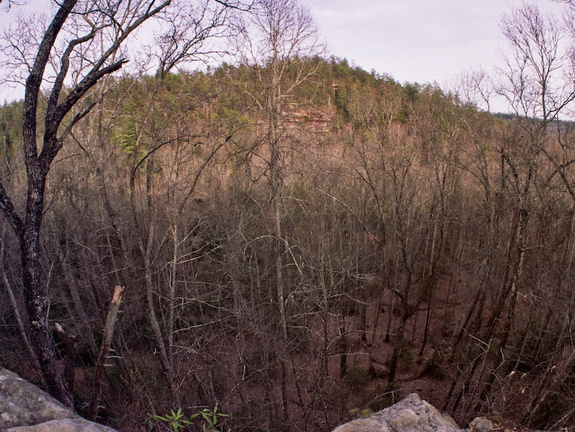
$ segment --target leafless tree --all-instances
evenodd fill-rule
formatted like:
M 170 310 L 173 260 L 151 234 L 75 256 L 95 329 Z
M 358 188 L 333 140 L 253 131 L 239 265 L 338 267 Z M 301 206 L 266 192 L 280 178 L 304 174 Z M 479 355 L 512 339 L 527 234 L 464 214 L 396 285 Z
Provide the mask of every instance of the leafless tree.
M 246 90 L 262 114 L 262 145 L 253 148 L 265 162 L 265 171 L 270 187 L 269 217 L 274 244 L 273 251 L 275 262 L 275 289 L 282 341 L 286 342 L 288 335 L 288 324 L 286 310 L 287 291 L 285 269 L 287 252 L 290 247 L 285 238 L 282 226 L 284 217 L 283 190 L 284 185 L 286 156 L 290 151 L 290 139 L 285 126 L 285 117 L 288 111 L 289 99 L 293 94 L 295 89 L 308 79 L 315 71 L 315 66 L 308 60 L 322 52 L 317 29 L 309 11 L 294 0 L 256 0 L 254 5 L 238 50 L 242 62 L 249 65 L 259 85 L 258 92 Z M 288 417 L 288 401 L 287 392 L 286 361 L 282 359 L 282 399 L 284 415 L 286 422 Z
M 484 402 L 488 400 L 498 378 L 498 373 L 505 364 L 505 351 L 512 342 L 512 330 L 515 325 L 519 293 L 529 288 L 524 286 L 526 258 L 535 224 L 534 218 L 538 211 L 538 200 L 542 190 L 548 187 L 545 158 L 549 159 L 553 147 L 549 126 L 565 115 L 575 96 L 572 74 L 573 68 L 571 51 L 567 43 L 567 30 L 561 22 L 542 13 L 536 6 L 526 4 L 505 15 L 501 23 L 502 31 L 508 42 L 508 51 L 503 53 L 503 67 L 498 70 L 499 78 L 494 87 L 499 96 L 503 97 L 515 116 L 507 129 L 502 127 L 497 139 L 497 151 L 500 157 L 498 185 L 490 179 L 489 168 L 476 156 L 471 168 L 482 184 L 486 194 L 486 203 L 493 200 L 493 191 L 499 198 L 503 197 L 513 217 L 511 228 L 506 246 L 505 265 L 501 286 L 493 293 L 493 306 L 484 331 L 480 336 L 483 344 L 483 354 L 474 358 L 466 372 L 468 376 L 455 398 L 454 407 L 458 405 L 474 381 L 479 380 L 482 385 L 473 389 L 468 398 L 473 399 L 476 389 L 481 391 L 480 399 Z M 496 219 L 491 217 L 488 233 L 494 233 Z M 495 363 L 486 360 L 490 354 L 495 354 Z M 465 322 L 471 319 L 471 308 Z M 476 298 L 478 302 L 482 294 L 480 290 Z M 555 162 L 555 167 L 562 166 L 561 162 Z M 486 239 L 493 238 L 490 234 Z
M 501 79 L 496 85 L 497 92 L 508 102 L 510 107 L 518 116 L 541 119 L 544 126 L 555 119 L 575 97 L 573 82 L 573 74 L 571 49 L 566 47 L 566 29 L 557 19 L 546 15 L 535 6 L 526 4 L 503 16 L 501 24 L 502 31 L 509 43 L 510 50 L 502 56 L 504 65 L 499 71 Z
M 50 393 L 69 406 L 73 405 L 72 395 L 64 383 L 56 362 L 48 324 L 48 292 L 42 276 L 40 243 L 42 222 L 44 213 L 46 182 L 53 162 L 73 128 L 93 107 L 94 103 L 82 103 L 83 97 L 104 77 L 117 71 L 128 62 L 120 50 L 131 34 L 149 20 L 167 8 L 171 2 L 140 1 L 129 5 L 125 3 L 83 2 L 76 0 L 65 0 L 57 9 L 42 36 L 27 47 L 32 49 L 25 53 L 19 52 L 19 45 L 13 41 L 18 35 L 9 35 L 3 50 L 3 62 L 20 57 L 22 61 L 19 66 L 25 70 L 26 78 L 23 121 L 24 153 L 27 175 L 27 190 L 25 211 L 18 211 L 19 201 L 10 196 L 4 185 L 0 182 L 0 208 L 15 234 L 21 251 L 22 275 L 27 310 L 30 323 L 30 337 Z M 86 58 L 95 42 L 105 47 L 96 58 Z M 44 91 L 47 96 L 45 114 L 40 109 L 40 101 Z M 38 129 L 38 119 L 43 115 L 43 130 Z

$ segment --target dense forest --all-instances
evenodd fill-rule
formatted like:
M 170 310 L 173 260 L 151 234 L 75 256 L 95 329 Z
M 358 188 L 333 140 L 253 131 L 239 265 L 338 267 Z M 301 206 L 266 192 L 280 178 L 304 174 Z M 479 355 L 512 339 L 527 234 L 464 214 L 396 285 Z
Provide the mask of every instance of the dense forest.
M 468 76 L 466 91 L 448 93 L 435 85 L 401 84 L 388 76 L 366 71 L 320 52 L 308 13 L 292 0 L 261 0 L 250 6 L 210 1 L 203 5 L 214 14 L 207 26 L 196 20 L 191 39 L 162 38 L 166 48 L 154 74 L 114 74 L 125 61 L 101 49 L 96 56 L 102 63 L 86 61 L 89 48 L 72 57 L 73 51 L 90 39 L 76 36 L 59 55 L 49 89 L 34 84 L 35 67 L 45 50 L 38 49 L 27 79 L 25 100 L 6 103 L 0 108 L 0 207 L 3 212 L 0 260 L 0 364 L 43 386 L 79 412 L 121 430 L 167 430 L 179 411 L 194 424 L 188 430 L 277 431 L 327 431 L 352 417 L 381 409 L 414 391 L 462 423 L 482 414 L 540 429 L 572 429 L 575 419 L 575 128 L 566 115 L 575 94 L 563 69 L 566 58 L 560 56 L 559 30 L 529 5 L 508 15 L 502 26 L 512 45 L 504 78 L 513 84 L 496 90 L 510 102 L 513 114 L 493 115 L 464 95 L 483 95 L 481 75 Z M 202 70 L 179 70 L 173 66 L 189 57 L 203 55 L 203 26 L 239 49 L 235 60 Z M 73 30 L 88 24 L 94 34 L 108 27 L 82 17 Z M 69 67 L 77 67 L 77 81 L 64 81 Z M 146 18 L 153 18 L 148 2 L 141 2 Z M 118 50 L 124 33 L 116 33 L 113 46 Z M 103 17 L 114 15 L 97 2 Z M 51 38 L 47 29 L 39 46 Z M 110 309 L 120 307 L 115 322 Z M 239 17 L 247 27 L 238 30 Z

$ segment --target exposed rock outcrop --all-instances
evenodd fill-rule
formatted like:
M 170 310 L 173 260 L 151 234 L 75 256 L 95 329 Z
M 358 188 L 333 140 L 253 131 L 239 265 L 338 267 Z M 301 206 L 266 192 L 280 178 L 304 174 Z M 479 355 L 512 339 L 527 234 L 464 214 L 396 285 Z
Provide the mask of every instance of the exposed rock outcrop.
M 427 402 L 423 400 L 416 394 L 412 393 L 404 399 L 396 404 L 370 416 L 352 421 L 336 428 L 333 432 L 463 432 L 449 415 L 443 414 Z M 492 428 L 491 424 L 488 420 L 482 419 L 475 419 L 470 430 L 481 432 L 491 432 Z
M 0 431 L 5 432 L 114 432 L 114 429 L 88 421 L 69 410 L 59 402 L 37 387 L 23 379 L 16 374 L 6 369 L 0 367 Z

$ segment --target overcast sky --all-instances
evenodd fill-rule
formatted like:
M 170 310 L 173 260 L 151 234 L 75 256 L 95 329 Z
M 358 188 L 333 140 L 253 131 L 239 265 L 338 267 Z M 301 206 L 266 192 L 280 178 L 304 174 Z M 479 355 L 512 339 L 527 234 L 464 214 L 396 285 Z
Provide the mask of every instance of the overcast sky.
M 369 71 L 388 74 L 401 83 L 408 82 L 431 83 L 436 82 L 441 86 L 449 84 L 457 74 L 481 66 L 488 70 L 497 62 L 499 46 L 504 43 L 499 27 L 501 15 L 524 2 L 513 0 L 299 0 L 310 9 L 331 52 L 338 57 L 343 57 Z M 550 0 L 532 0 L 541 10 L 561 16 L 565 6 Z
M 444 88 L 453 82 L 459 73 L 482 66 L 488 70 L 497 62 L 499 47 L 504 43 L 499 27 L 502 14 L 523 3 L 518 0 L 300 0 L 310 10 L 331 53 L 367 70 L 390 75 L 399 82 L 437 83 Z M 556 3 L 552 0 L 531 0 L 541 9 L 561 16 L 564 6 Z M 13 10 L 10 14 L 0 9 L 0 28 L 16 16 Z M 0 87 L 0 103 L 8 98 L 13 91 Z M 27 9 L 40 4 L 51 0 L 33 0 Z

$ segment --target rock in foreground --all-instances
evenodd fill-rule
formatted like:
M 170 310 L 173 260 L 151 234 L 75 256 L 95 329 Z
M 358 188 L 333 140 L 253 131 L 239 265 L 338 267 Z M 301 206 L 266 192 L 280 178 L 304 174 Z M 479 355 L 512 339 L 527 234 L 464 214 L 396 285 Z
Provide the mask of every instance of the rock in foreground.
M 367 417 L 355 420 L 338 427 L 332 432 L 461 432 L 461 430 L 455 422 L 450 416 L 441 413 L 434 407 L 427 402 L 423 400 L 416 394 L 412 393 L 401 401 L 394 405 Z
M 114 429 L 88 421 L 69 410 L 59 402 L 37 387 L 21 378 L 17 374 L 0 367 L 0 431 L 5 432 L 114 432 Z

